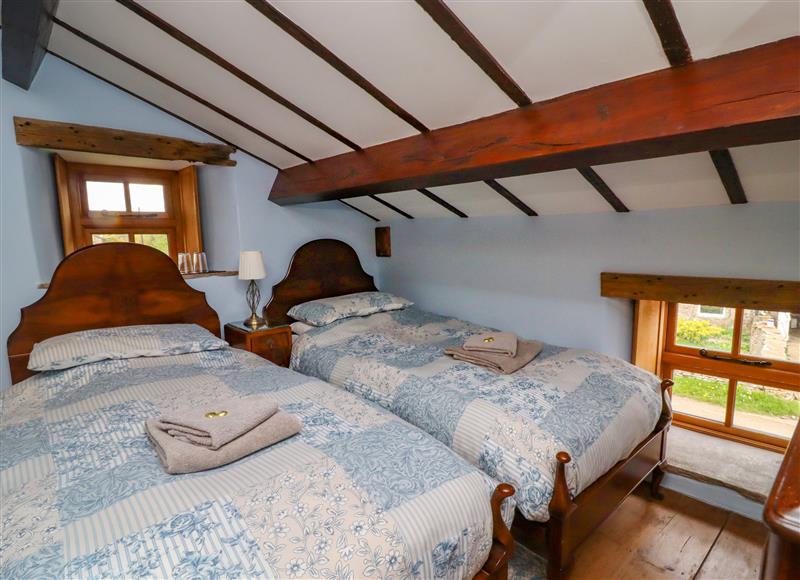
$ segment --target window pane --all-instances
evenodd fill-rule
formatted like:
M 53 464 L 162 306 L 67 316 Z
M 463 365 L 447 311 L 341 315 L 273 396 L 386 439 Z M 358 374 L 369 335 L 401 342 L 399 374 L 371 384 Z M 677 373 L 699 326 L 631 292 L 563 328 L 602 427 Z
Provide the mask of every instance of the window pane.
M 168 235 L 165 233 L 152 233 L 154 234 L 146 233 L 144 234 L 138 233 L 134 235 L 134 242 L 137 243 L 149 246 L 161 251 L 169 256 L 169 250 Z
M 131 211 L 136 212 L 157 212 L 161 213 L 165 212 L 164 189 L 162 185 L 158 184 L 143 184 L 129 183 L 129 189 L 131 204 Z
M 675 342 L 678 345 L 724 352 L 731 352 L 734 326 L 735 310 L 731 308 L 688 304 L 678 304 L 678 313 Z
M 757 310 L 744 310 L 740 353 L 770 359 L 800 363 L 800 314 L 792 314 L 788 312 Z
M 717 421 L 724 422 L 729 382 L 728 380 L 706 375 L 676 370 L 673 374 L 673 407 L 675 411 Z
M 129 237 L 127 233 L 102 233 L 100 234 L 92 234 L 92 244 L 95 245 L 104 243 L 115 242 L 129 242 Z
M 736 401 L 733 422 L 734 426 L 762 432 L 787 438 L 791 438 L 800 414 L 800 393 L 749 383 L 739 382 L 737 386 Z
M 89 210 L 92 211 L 126 211 L 124 187 L 123 183 L 114 182 L 86 181 L 86 188 Z

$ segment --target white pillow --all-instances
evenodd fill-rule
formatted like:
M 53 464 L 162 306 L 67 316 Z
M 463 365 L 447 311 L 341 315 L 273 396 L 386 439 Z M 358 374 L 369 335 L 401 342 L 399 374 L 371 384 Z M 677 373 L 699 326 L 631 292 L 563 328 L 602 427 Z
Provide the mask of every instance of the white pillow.
M 397 297 L 389 293 L 372 291 L 351 294 L 311 301 L 294 306 L 288 311 L 288 315 L 296 320 L 315 326 L 323 326 L 344 318 L 365 316 L 380 312 L 404 309 L 414 303 L 403 298 Z
M 28 369 L 36 371 L 60 370 L 103 360 L 166 356 L 220 349 L 227 346 L 226 342 L 199 325 L 193 324 L 159 324 L 155 325 L 142 325 L 97 329 L 75 332 L 49 338 L 39 343 L 35 344 L 29 359 Z
M 297 321 L 289 325 L 293 334 L 300 335 L 304 334 L 315 327 L 306 323 Z

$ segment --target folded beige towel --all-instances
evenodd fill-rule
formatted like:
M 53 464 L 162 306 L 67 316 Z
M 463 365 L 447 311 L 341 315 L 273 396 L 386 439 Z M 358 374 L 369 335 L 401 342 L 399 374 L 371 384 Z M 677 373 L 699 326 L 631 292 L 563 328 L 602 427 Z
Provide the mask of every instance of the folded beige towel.
M 500 332 L 492 333 L 490 332 L 471 336 L 464 342 L 463 349 L 468 351 L 501 355 L 509 357 L 516 356 L 518 344 L 518 338 L 515 334 L 508 332 Z
M 278 404 L 269 396 L 259 395 L 241 398 L 226 398 L 213 402 L 213 409 L 209 406 L 194 406 L 181 408 L 170 414 L 162 416 L 159 420 L 168 434 L 182 441 L 216 450 L 253 429 L 274 415 L 278 410 Z
M 500 374 L 512 374 L 532 361 L 542 350 L 542 343 L 538 341 L 532 341 L 518 340 L 516 356 L 510 357 L 503 355 L 469 351 L 462 348 L 454 347 L 447 348 L 443 351 L 457 360 L 467 362 L 481 366 Z
M 179 440 L 169 435 L 161 422 L 157 420 L 146 420 L 145 429 L 167 473 L 174 474 L 191 473 L 215 468 L 235 461 L 296 434 L 301 430 L 301 421 L 297 416 L 281 411 L 279 411 L 271 417 L 246 433 L 216 450 L 212 450 L 208 448 Z

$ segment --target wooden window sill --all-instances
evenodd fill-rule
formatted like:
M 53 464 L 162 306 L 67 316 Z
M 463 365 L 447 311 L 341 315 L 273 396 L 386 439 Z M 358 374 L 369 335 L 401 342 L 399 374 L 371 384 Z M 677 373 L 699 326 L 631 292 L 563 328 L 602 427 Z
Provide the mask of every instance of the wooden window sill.
M 183 277 L 186 280 L 198 278 L 211 277 L 225 277 L 238 276 L 238 271 L 209 271 L 211 272 L 199 273 L 194 273 L 184 274 Z M 47 289 L 49 286 L 49 282 L 44 282 L 37 285 L 37 289 Z

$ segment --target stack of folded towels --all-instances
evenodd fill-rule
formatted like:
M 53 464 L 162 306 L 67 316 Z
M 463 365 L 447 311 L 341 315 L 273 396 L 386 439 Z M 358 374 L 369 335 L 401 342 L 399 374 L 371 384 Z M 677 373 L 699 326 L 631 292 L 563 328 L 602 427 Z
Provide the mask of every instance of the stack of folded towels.
M 512 374 L 532 361 L 542 351 L 542 343 L 538 341 L 532 341 L 520 340 L 515 334 L 507 332 L 498 332 L 475 335 L 468 338 L 462 347 L 447 347 L 444 352 L 458 360 L 482 366 L 500 374 Z
M 212 409 L 205 406 L 181 408 L 173 413 L 145 421 L 145 429 L 166 471 L 171 474 L 189 473 L 211 469 L 230 463 L 297 434 L 301 428 L 301 420 L 295 416 L 279 410 L 277 403 L 265 396 L 250 396 L 252 397 L 226 399 L 215 402 Z

